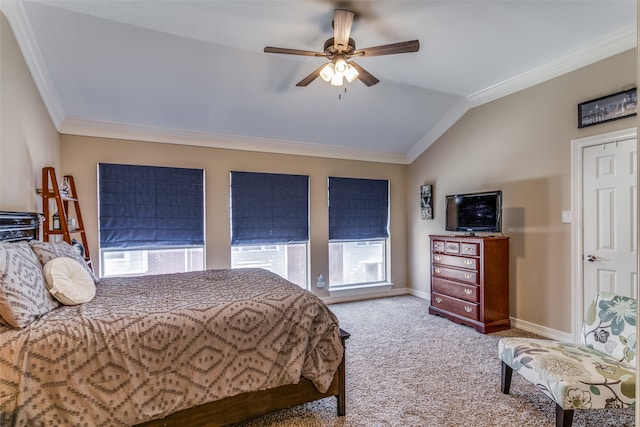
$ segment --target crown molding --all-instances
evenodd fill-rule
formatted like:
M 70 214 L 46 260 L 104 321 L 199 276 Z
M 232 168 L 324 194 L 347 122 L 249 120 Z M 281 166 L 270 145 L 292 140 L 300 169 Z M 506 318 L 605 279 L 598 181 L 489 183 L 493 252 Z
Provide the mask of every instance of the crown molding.
M 471 108 L 467 99 L 464 99 L 442 119 L 423 137 L 411 148 L 407 154 L 407 164 L 409 164 L 416 160 L 419 156 L 441 136 L 463 116 Z
M 574 52 L 566 56 L 479 91 L 467 97 L 471 108 L 481 105 L 554 78 L 633 48 L 637 47 L 637 29 L 635 26 L 626 28 L 608 37 Z
M 637 47 L 637 27 L 628 27 L 609 37 L 557 60 L 536 68 L 532 70 L 479 91 L 467 97 L 452 110 L 407 152 L 408 163 L 412 163 L 430 146 L 463 116 L 470 109 L 525 89 L 604 59 L 633 48 Z
M 54 84 L 46 68 L 44 59 L 40 51 L 34 34 L 27 18 L 22 1 L 13 0 L 2 0 L 0 3 L 0 9 L 5 15 L 11 27 L 26 63 L 56 129 L 60 132 L 60 127 L 65 115 L 62 103 L 55 88 Z
M 637 30 L 635 26 L 623 29 L 617 33 L 592 45 L 583 48 L 565 57 L 486 88 L 468 96 L 444 117 L 406 153 L 395 153 L 354 149 L 322 144 L 279 140 L 264 138 L 153 127 L 66 117 L 63 106 L 48 71 L 25 12 L 22 0 L 0 0 L 0 9 L 6 16 L 45 105 L 58 132 L 65 134 L 120 139 L 130 139 L 143 141 L 286 154 L 400 164 L 409 164 L 414 161 L 464 115 L 470 109 L 511 94 L 575 70 L 637 46 Z
M 151 142 L 227 149 L 330 158 L 400 164 L 408 164 L 405 154 L 357 149 L 351 149 L 339 146 L 293 141 L 278 140 L 266 138 L 207 132 L 194 131 L 101 121 L 89 120 L 78 118 L 67 118 L 61 124 L 60 133 L 71 135 Z

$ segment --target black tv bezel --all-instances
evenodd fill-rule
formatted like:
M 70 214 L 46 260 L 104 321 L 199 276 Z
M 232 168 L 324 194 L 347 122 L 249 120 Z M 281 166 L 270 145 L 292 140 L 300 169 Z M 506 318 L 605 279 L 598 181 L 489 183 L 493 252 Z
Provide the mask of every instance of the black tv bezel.
M 502 231 L 502 190 L 493 190 L 491 191 L 487 191 L 464 193 L 450 194 L 445 196 L 445 231 L 468 233 L 470 235 L 475 235 L 475 233 L 494 233 L 492 232 L 501 233 Z M 488 228 L 486 227 L 480 227 L 464 228 L 460 227 L 454 228 L 450 227 L 449 220 L 449 204 L 451 200 L 460 197 L 484 196 L 488 196 L 490 195 L 497 196 L 496 211 L 497 209 L 497 220 L 493 227 Z

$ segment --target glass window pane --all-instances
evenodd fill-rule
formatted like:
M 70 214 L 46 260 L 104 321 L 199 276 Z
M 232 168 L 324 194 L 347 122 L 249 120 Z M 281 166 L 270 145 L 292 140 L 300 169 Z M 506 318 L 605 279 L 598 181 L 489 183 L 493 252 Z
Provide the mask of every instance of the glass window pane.
M 299 243 L 297 244 L 263 245 L 251 245 L 233 246 L 231 252 L 231 268 L 263 268 L 273 272 L 307 290 L 307 273 L 306 269 L 307 261 L 307 243 Z
M 204 248 L 200 247 L 192 248 L 164 249 L 159 249 L 115 251 L 101 251 L 101 265 L 102 273 L 101 277 L 121 276 L 144 275 L 148 275 L 195 271 L 199 271 L 204 269 Z
M 374 240 L 372 241 L 332 242 L 329 243 L 329 282 L 331 287 L 335 287 L 343 285 L 351 285 L 384 282 L 386 281 L 385 251 L 386 245 L 386 240 Z

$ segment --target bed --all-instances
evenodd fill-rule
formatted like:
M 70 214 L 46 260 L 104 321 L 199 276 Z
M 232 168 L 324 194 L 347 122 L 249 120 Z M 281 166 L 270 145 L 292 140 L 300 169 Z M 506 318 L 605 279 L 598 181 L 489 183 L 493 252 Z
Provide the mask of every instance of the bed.
M 268 271 L 260 269 L 219 270 L 141 277 L 100 279 L 95 285 L 95 296 L 90 301 L 75 305 L 57 304 L 45 290 L 46 305 L 58 305 L 31 319 L 23 328 L 0 323 L 0 425 L 142 425 L 151 426 L 190 425 L 225 425 L 281 409 L 328 397 L 336 397 L 337 416 L 345 415 L 345 371 L 344 344 L 349 335 L 341 330 L 333 313 L 314 295 Z M 32 213 L 0 212 L 0 238 L 5 252 L 27 245 L 37 253 L 37 260 L 45 266 L 46 261 L 36 249 L 51 249 L 50 243 L 38 242 L 39 215 Z M 0 293 L 0 316 L 3 301 Z

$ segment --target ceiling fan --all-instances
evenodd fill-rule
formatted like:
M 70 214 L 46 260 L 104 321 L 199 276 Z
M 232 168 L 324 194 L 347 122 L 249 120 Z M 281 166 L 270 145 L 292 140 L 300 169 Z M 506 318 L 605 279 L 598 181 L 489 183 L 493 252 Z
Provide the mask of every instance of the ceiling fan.
M 351 29 L 355 13 L 350 11 L 335 9 L 333 22 L 334 36 L 324 43 L 324 52 L 319 52 L 266 46 L 263 52 L 307 56 L 324 57 L 332 61 L 327 64 L 323 64 L 295 85 L 303 87 L 309 84 L 319 76 L 324 80 L 335 86 L 342 86 L 345 80 L 350 82 L 358 78 L 367 86 L 373 86 L 380 81 L 359 65 L 350 59 L 356 57 L 360 58 L 403 53 L 415 52 L 419 51 L 419 40 L 414 40 L 378 46 L 361 49 L 356 49 L 355 42 L 350 36 Z

